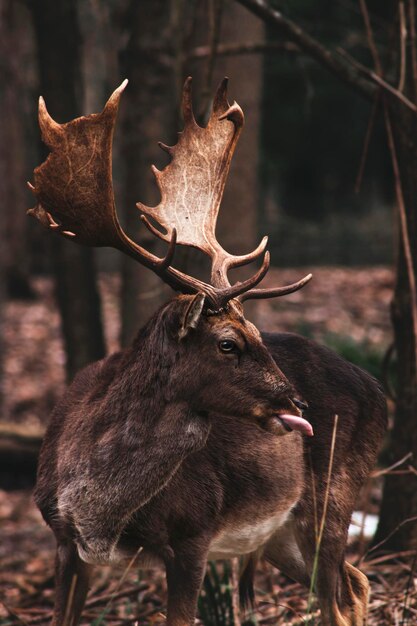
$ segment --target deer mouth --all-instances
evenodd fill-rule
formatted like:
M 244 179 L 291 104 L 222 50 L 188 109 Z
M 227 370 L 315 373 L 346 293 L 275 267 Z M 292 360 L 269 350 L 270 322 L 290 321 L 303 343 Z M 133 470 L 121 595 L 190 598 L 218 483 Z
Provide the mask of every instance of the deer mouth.
M 275 414 L 268 419 L 266 425 L 266 429 L 270 432 L 278 434 L 284 434 L 281 429 L 284 428 L 286 432 L 297 431 L 302 434 L 310 437 L 314 435 L 312 425 L 304 418 L 300 416 L 287 413 L 281 413 L 279 414 Z

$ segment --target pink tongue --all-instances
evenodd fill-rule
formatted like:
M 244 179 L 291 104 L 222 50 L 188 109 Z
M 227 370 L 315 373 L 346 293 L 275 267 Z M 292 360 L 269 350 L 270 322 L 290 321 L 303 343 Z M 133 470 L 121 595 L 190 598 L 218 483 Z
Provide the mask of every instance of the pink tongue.
M 279 417 L 290 429 L 298 431 L 308 436 L 313 436 L 314 434 L 313 429 L 310 423 L 302 417 L 288 414 L 279 414 Z

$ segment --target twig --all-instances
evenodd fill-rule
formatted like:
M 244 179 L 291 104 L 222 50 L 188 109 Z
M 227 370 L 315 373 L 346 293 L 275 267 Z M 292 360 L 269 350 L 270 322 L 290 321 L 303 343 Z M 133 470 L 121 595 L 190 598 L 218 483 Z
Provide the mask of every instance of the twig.
M 402 187 L 400 172 L 390 117 L 389 112 L 387 107 L 385 107 L 384 114 L 388 143 L 390 151 L 395 181 L 395 187 L 400 219 L 401 230 L 401 234 L 409 281 L 410 291 L 410 301 L 414 340 L 414 354 L 417 359 L 417 303 L 416 280 L 410 243 L 407 220 L 407 216 Z
M 234 557 L 231 561 L 231 577 L 232 587 L 231 592 L 232 598 L 232 602 L 233 622 L 234 626 L 241 626 L 241 623 L 239 609 L 239 559 Z
M 209 53 L 207 56 L 206 72 L 202 97 L 204 104 L 203 113 L 204 117 L 207 114 L 209 101 L 210 101 L 211 85 L 217 54 L 217 48 L 219 44 L 221 23 L 223 8 L 223 0 L 210 0 L 208 9 L 209 15 Z
M 412 516 L 414 517 L 411 517 L 401 521 L 384 539 L 374 546 L 369 549 L 366 554 L 364 558 L 366 558 L 367 555 L 376 550 L 386 543 L 401 527 L 408 523 L 415 521 L 417 521 L 417 516 Z
M 2 600 L 0 600 L 0 602 L 5 608 L 11 617 L 13 617 L 18 620 L 18 622 L 24 625 L 25 626 L 29 626 L 29 622 L 24 619 L 21 617 L 11 608 Z
M 410 44 L 413 85 L 414 99 L 415 103 L 417 103 L 417 60 L 416 37 L 416 33 L 415 22 L 416 18 L 415 7 L 415 0 L 409 0 L 409 14 L 410 34 L 409 38 Z
M 295 617 L 299 618 L 300 622 L 293 622 L 295 623 L 305 623 L 305 619 L 303 615 L 299 612 L 289 605 L 284 603 L 264 601 L 260 610 L 262 613 L 262 608 L 268 608 L 268 606 L 272 605 L 275 607 L 282 607 L 287 611 L 292 613 Z M 262 623 L 267 620 L 272 619 L 270 615 L 262 620 L 257 622 Z M 294 587 L 298 587 L 298 583 L 294 585 L 289 585 L 286 589 L 288 592 L 288 588 Z
M 364 20 L 368 43 L 377 73 L 382 77 L 383 73 L 382 67 L 376 45 L 370 20 L 369 14 L 365 0 L 359 0 L 360 7 L 362 15 Z
M 388 467 L 381 470 L 375 471 L 371 473 L 370 477 L 373 478 L 379 477 L 387 474 L 401 465 L 411 458 L 413 458 L 413 454 L 414 453 L 410 452 L 405 455 L 405 456 Z
M 318 535 L 319 531 L 318 522 L 317 503 L 316 492 L 316 486 L 312 460 L 311 449 L 309 449 L 309 461 L 312 486 L 313 509 L 314 515 L 314 528 L 316 543 L 318 540 Z
M 399 626 L 406 626 L 406 613 L 409 595 L 414 575 L 414 571 L 416 563 L 417 557 L 417 551 L 416 551 L 413 559 L 408 579 L 405 593 L 404 598 L 402 619 Z M 408 618 L 407 621 L 408 623 Z
M 376 90 L 373 84 L 368 80 L 364 80 L 360 73 L 338 58 L 334 53 L 319 42 L 302 29 L 299 25 L 287 18 L 280 12 L 274 9 L 264 0 L 236 0 L 241 4 L 264 21 L 269 24 L 279 28 L 286 36 L 325 68 L 358 91 L 364 96 L 368 98 L 373 98 Z
M 400 41 L 400 68 L 398 90 L 402 92 L 404 90 L 406 71 L 406 45 L 407 33 L 406 22 L 405 9 L 403 0 L 400 0 L 399 5 Z
M 354 189 L 355 193 L 359 193 L 362 182 L 364 172 L 368 154 L 369 149 L 370 141 L 375 123 L 377 110 L 380 100 L 380 92 L 378 92 L 373 101 L 370 115 L 365 135 L 361 156 L 360 163 L 357 175 Z
M 369 148 L 370 141 L 376 118 L 376 114 L 380 100 L 381 93 L 379 89 L 374 99 L 366 132 L 359 169 L 355 186 L 355 192 L 358 193 L 361 185 Z M 365 0 L 359 0 L 360 8 L 365 25 L 368 44 L 373 58 L 374 64 L 378 72 L 382 77 L 383 72 L 374 38 L 369 14 Z
M 386 102 L 384 100 L 384 117 L 390 154 L 394 173 L 396 195 L 400 218 L 401 235 L 406 263 L 410 289 L 411 311 L 414 340 L 414 355 L 417 360 L 417 303 L 416 280 L 410 243 L 407 219 L 407 215 L 402 187 L 400 170 L 396 150 L 390 115 Z M 382 76 L 382 65 L 375 44 L 366 4 L 366 0 L 360 0 L 363 15 L 367 32 L 368 43 L 374 58 L 375 69 L 379 75 L 373 76 L 386 85 L 384 88 L 392 91 L 394 88 L 383 81 Z M 417 111 L 416 105 L 403 96 L 398 90 L 393 90 L 397 92 L 397 96 L 405 105 L 407 100 L 409 108 L 413 107 L 413 111 Z M 363 68 L 368 72 L 368 68 Z
M 63 626 L 71 626 L 71 623 L 69 621 L 72 606 L 78 577 L 75 573 L 72 578 L 71 583 L 70 590 L 68 596 L 65 612 L 63 623 Z M 72 623 L 72 618 L 71 621 Z
M 347 52 L 341 48 L 337 48 L 337 52 L 348 61 L 361 73 L 366 76 L 377 85 L 385 90 L 389 94 L 393 96 L 404 104 L 408 108 L 415 113 L 417 112 L 417 106 L 402 93 L 397 89 L 387 82 L 380 76 L 373 71 L 363 65 L 355 59 Z
M 119 582 L 114 592 L 110 596 L 108 601 L 101 613 L 98 619 L 97 626 L 102 623 L 102 621 L 109 609 L 116 596 L 124 582 L 129 572 L 137 558 L 142 551 L 144 547 L 139 547 L 137 551 L 129 562 L 121 577 Z
M 142 583 L 140 584 L 117 592 L 107 593 L 95 598 L 94 597 L 89 600 L 85 603 L 86 608 L 92 608 L 99 605 L 107 602 L 111 599 L 112 602 L 118 599 L 136 594 L 149 588 L 149 583 Z
M 393 561 L 395 559 L 400 559 L 412 556 L 415 554 L 415 550 L 407 550 L 394 553 L 389 553 L 379 557 L 369 560 L 367 560 L 364 564 L 366 567 L 373 566 L 389 561 Z
M 327 511 L 330 489 L 332 469 L 333 469 L 334 453 L 336 441 L 338 418 L 337 413 L 334 417 L 334 423 L 331 442 L 327 481 L 320 527 L 316 543 L 316 548 L 314 558 L 307 605 L 307 615 L 306 624 L 310 624 L 310 616 L 312 599 L 318 572 L 319 558 L 319 554 L 324 531 L 326 520 Z
M 221 44 L 217 45 L 216 54 L 218 57 L 223 56 L 235 56 L 247 54 L 260 54 L 276 52 L 281 52 L 300 53 L 300 48 L 295 44 L 290 42 L 250 43 L 243 42 L 243 43 Z M 205 59 L 210 55 L 211 51 L 209 46 L 198 46 L 191 50 L 188 56 L 189 60 L 198 59 Z

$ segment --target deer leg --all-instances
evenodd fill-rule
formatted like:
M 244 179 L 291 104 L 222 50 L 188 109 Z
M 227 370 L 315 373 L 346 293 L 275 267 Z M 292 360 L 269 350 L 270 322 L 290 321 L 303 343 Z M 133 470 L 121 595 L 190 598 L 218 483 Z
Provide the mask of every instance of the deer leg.
M 366 626 L 367 622 L 367 616 L 369 589 L 369 583 L 367 577 L 355 567 L 345 561 L 340 566 L 338 575 L 334 571 L 325 575 L 319 574 L 319 579 L 317 585 L 317 591 L 322 617 L 322 621 L 324 625 L 335 626 Z M 333 582 L 329 581 L 330 576 Z
M 349 626 L 366 626 L 367 622 L 368 603 L 369 595 L 369 582 L 366 576 L 362 572 L 346 561 L 345 561 L 341 569 L 340 580 L 340 600 L 338 600 L 339 609 L 345 620 Z
M 263 557 L 275 567 L 276 567 L 286 575 L 309 588 L 310 582 L 310 569 L 304 560 L 303 556 L 296 540 L 294 522 L 291 518 L 287 523 L 278 530 L 269 540 L 264 549 Z
M 52 626 L 75 626 L 78 624 L 85 601 L 89 584 L 89 566 L 82 561 L 79 557 L 76 547 L 73 543 L 58 543 L 56 555 L 55 570 L 55 586 L 56 590 L 54 610 Z
M 207 551 L 194 543 L 174 548 L 174 557 L 166 563 L 167 584 L 168 588 L 167 626 L 187 626 L 194 625 L 197 609 L 197 605 L 198 597 L 206 569 L 207 559 Z
M 369 589 L 369 584 L 365 575 L 353 566 L 344 560 L 347 531 L 347 524 L 345 533 L 339 526 L 340 521 L 333 517 L 330 509 L 327 521 L 327 526 L 323 536 L 319 554 L 316 587 L 317 595 L 321 612 L 322 626 L 366 626 Z M 310 573 L 315 552 L 315 542 L 311 532 L 297 533 L 297 542 L 308 566 Z

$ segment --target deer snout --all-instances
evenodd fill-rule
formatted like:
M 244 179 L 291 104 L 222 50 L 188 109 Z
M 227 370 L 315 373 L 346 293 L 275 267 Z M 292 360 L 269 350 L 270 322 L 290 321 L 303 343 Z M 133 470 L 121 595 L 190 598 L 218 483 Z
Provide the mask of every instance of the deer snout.
M 285 393 L 288 389 L 288 383 L 282 379 L 279 375 L 269 372 L 265 372 L 264 376 L 264 380 L 270 389 L 272 393 L 281 394 Z

